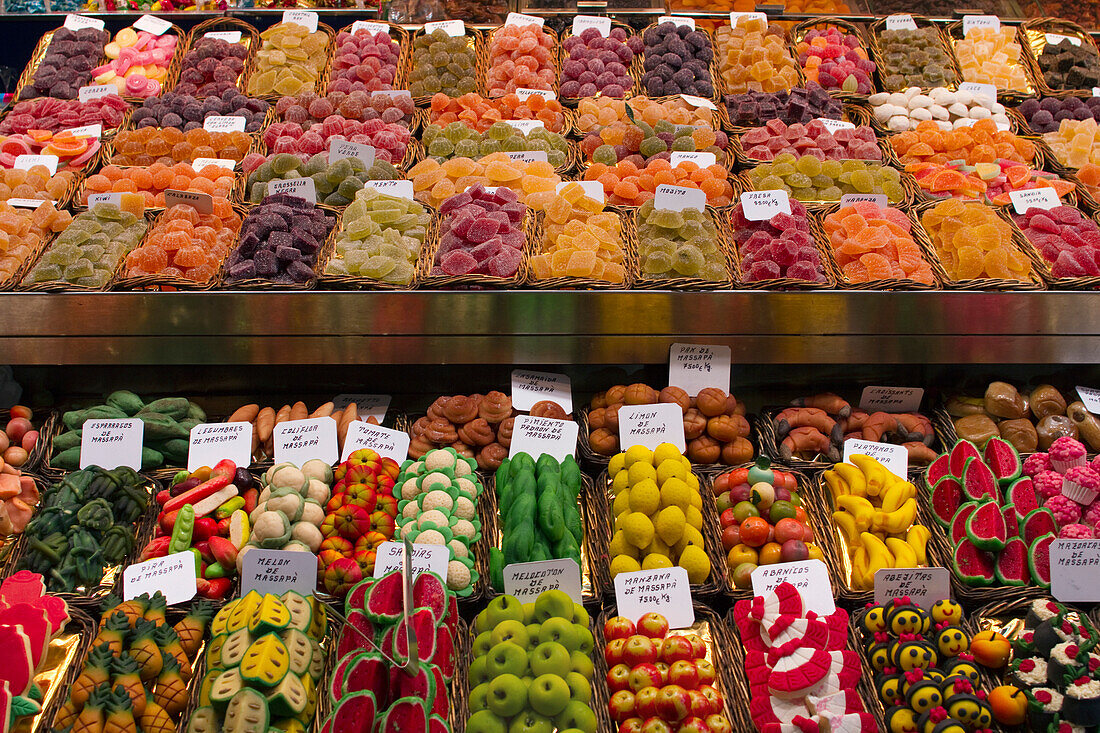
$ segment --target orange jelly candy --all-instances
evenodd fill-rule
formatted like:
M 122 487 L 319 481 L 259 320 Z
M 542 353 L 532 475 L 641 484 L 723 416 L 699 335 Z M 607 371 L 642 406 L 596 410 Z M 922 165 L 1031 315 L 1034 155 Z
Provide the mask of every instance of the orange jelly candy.
M 493 153 L 476 161 L 465 157 L 452 158 L 441 163 L 432 158 L 425 158 L 408 171 L 407 178 L 412 181 L 415 199 L 437 208 L 446 199 L 476 184 L 492 187 L 504 186 L 517 192 L 520 201 L 537 210 L 542 209 L 553 195 L 554 187 L 562 180 L 550 163 L 541 161 L 526 163 L 512 160 L 504 153 Z
M 27 170 L 13 169 L 0 169 L 0 200 L 6 201 L 10 198 L 16 198 L 58 201 L 62 198 L 73 181 L 74 173 L 68 170 L 59 171 L 51 177 L 46 166 L 38 165 Z
M 107 165 L 98 173 L 87 178 L 80 194 L 81 203 L 86 204 L 90 195 L 95 193 L 118 192 L 141 193 L 147 208 L 164 206 L 164 191 L 168 189 L 206 193 L 217 199 L 228 199 L 234 184 L 233 171 L 213 165 L 204 166 L 198 173 L 189 163 L 179 162 L 169 167 L 159 162 L 146 167 L 122 167 L 115 165 Z
M 549 131 L 561 133 L 565 126 L 565 113 L 559 100 L 547 100 L 535 94 L 521 100 L 516 94 L 510 93 L 496 99 L 486 99 L 475 93 L 469 93 L 455 99 L 438 92 L 430 100 L 429 121 L 444 127 L 451 122 L 460 121 L 479 132 L 485 132 L 494 123 L 501 120 L 540 120 Z
M 717 33 L 719 69 L 729 93 L 762 92 L 776 92 L 798 86 L 799 76 L 797 68 L 788 48 L 786 33 L 778 24 L 766 25 L 763 20 L 741 16 L 738 20 L 736 27 L 722 26 Z
M 1031 262 L 1013 241 L 1011 225 L 988 206 L 982 203 L 948 199 L 923 212 L 921 222 L 934 244 L 942 266 L 951 280 L 962 281 L 980 278 L 992 278 L 1023 281 L 1030 281 Z
M 113 142 L 114 152 L 109 162 L 118 165 L 148 166 L 158 162 L 169 166 L 182 161 L 189 163 L 200 158 L 220 158 L 239 162 L 247 153 L 252 142 L 248 134 L 240 131 L 226 132 L 209 132 L 200 128 L 193 129 L 185 133 L 175 128 L 162 128 L 145 127 L 134 130 L 125 130 L 118 132 Z
M 190 205 L 174 205 L 161 213 L 142 244 L 126 256 L 124 278 L 158 274 L 175 276 L 199 283 L 210 282 L 236 240 L 241 224 L 240 218 L 225 199 L 215 199 L 213 215 L 200 214 Z
M 39 248 L 52 233 L 60 232 L 67 228 L 73 217 L 68 211 L 57 209 L 51 202 L 45 201 L 35 209 L 10 206 L 6 203 L 0 202 L 0 283 L 5 282 L 21 269 L 28 259 L 37 256 Z
M 994 163 L 998 158 L 1030 164 L 1035 158 L 1035 148 L 1032 142 L 1007 130 L 998 130 L 992 119 L 982 119 L 970 127 L 962 127 L 949 131 L 942 131 L 935 121 L 921 121 L 914 130 L 900 133 L 887 138 L 902 164 L 927 162 L 941 164 L 962 159 L 968 166 L 980 163 Z
M 622 283 L 625 278 L 625 249 L 622 239 L 622 226 L 618 213 L 605 211 L 604 203 L 586 195 L 582 186 L 576 183 L 569 183 L 551 197 L 546 205 L 540 254 L 533 256 L 530 262 L 534 279 L 569 277 L 593 279 L 613 283 Z
M 660 101 L 641 96 L 637 96 L 624 101 L 607 97 L 583 98 L 578 102 L 576 128 L 579 132 L 587 132 L 615 122 L 633 123 L 627 112 L 627 105 L 629 105 L 635 121 L 653 125 L 662 120 L 666 120 L 675 125 L 687 125 L 716 129 L 717 124 L 712 110 L 704 106 L 695 106 L 681 97 L 674 97 Z
M 859 283 L 885 279 L 903 279 L 929 285 L 936 284 L 932 272 L 911 232 L 911 221 L 905 213 L 894 207 L 881 208 L 870 202 L 860 202 L 844 207 L 824 218 L 823 225 L 837 263 L 848 282 Z
M 555 59 L 557 40 L 540 25 L 533 23 L 526 25 L 505 25 L 492 31 L 489 50 L 489 67 L 487 73 L 487 86 L 489 95 L 494 97 L 522 89 L 553 90 L 557 79 Z
M 682 162 L 674 167 L 666 160 L 658 158 L 650 161 L 645 167 L 640 169 L 629 160 L 620 161 L 615 167 L 594 162 L 584 173 L 584 181 L 599 181 L 603 184 L 608 204 L 638 206 L 654 197 L 656 186 L 663 184 L 699 189 L 707 195 L 707 204 L 718 207 L 730 205 L 733 198 L 733 189 L 728 177 L 728 171 L 722 166 L 717 164 L 702 168 L 692 162 Z

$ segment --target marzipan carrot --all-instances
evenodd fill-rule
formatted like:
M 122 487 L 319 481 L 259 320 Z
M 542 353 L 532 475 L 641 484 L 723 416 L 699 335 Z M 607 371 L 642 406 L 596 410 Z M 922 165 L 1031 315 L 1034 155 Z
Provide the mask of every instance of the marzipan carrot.
M 248 404 L 239 408 L 228 418 L 227 422 L 252 422 L 256 419 L 260 409 L 259 404 Z
M 309 415 L 310 418 L 314 418 L 328 416 L 332 415 L 334 408 L 334 403 L 330 401 L 317 408 L 313 413 Z
M 290 411 L 290 420 L 297 420 L 306 419 L 309 414 L 308 409 L 304 402 L 300 401 L 295 402 Z
M 258 414 L 256 418 L 256 428 L 254 433 L 260 443 L 264 443 L 271 438 L 276 418 L 276 414 L 274 409 L 270 407 L 264 407 Z

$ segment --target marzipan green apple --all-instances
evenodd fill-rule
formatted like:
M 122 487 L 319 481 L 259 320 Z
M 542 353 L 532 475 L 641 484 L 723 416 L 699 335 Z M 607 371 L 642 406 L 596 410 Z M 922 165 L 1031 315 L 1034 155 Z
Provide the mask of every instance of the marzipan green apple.
M 528 666 L 528 655 L 525 650 L 512 642 L 503 642 L 492 647 L 487 656 L 486 669 L 491 680 L 503 674 L 511 674 L 517 676 L 522 676 L 526 673 Z
M 587 628 L 590 622 L 590 618 L 588 613 L 584 607 L 580 604 L 574 603 L 573 607 L 574 611 L 573 622 Z
M 564 678 L 572 669 L 572 664 L 569 652 L 561 644 L 554 642 L 546 642 L 538 645 L 530 654 L 529 662 L 532 672 L 537 676 L 545 674 L 555 674 Z
M 527 686 L 519 677 L 513 674 L 503 674 L 494 678 L 489 684 L 487 699 L 487 705 L 494 714 L 502 718 L 509 718 L 519 713 L 527 704 Z
M 466 729 L 468 733 L 507 733 L 507 727 L 505 721 L 487 709 L 473 713 L 467 722 Z
M 592 633 L 588 628 L 577 623 L 573 623 L 573 627 L 578 639 L 578 643 L 577 650 L 586 655 L 591 655 L 594 647 L 594 638 Z
M 473 643 L 471 648 L 471 652 L 474 657 L 482 656 L 488 653 L 490 649 L 497 643 L 492 638 L 492 631 L 485 631 L 478 634 Z
M 562 712 L 555 719 L 556 726 L 559 730 L 573 728 L 577 729 L 583 733 L 596 733 L 597 727 L 596 715 L 587 704 L 574 701 L 570 701 Z
M 588 656 L 579 651 L 574 651 L 571 655 L 571 667 L 573 672 L 579 673 L 588 679 L 592 679 L 594 672 L 594 665 L 592 659 Z
M 553 721 L 529 709 L 527 709 L 512 719 L 508 728 L 508 733 L 553 733 L 554 728 Z
M 505 641 L 511 641 L 521 647 L 529 647 L 530 641 L 526 628 L 522 622 L 514 620 L 506 620 L 495 627 L 491 633 L 492 645 Z
M 471 687 L 476 687 L 481 684 L 490 681 L 490 677 L 488 673 L 487 666 L 488 661 L 486 656 L 476 656 L 470 664 L 468 672 L 468 679 Z
M 521 605 L 524 613 L 524 623 L 528 625 L 535 623 L 535 604 L 533 603 L 526 603 Z
M 572 623 L 574 615 L 574 603 L 570 596 L 563 591 L 556 589 L 540 593 L 535 603 L 533 622 L 542 623 L 553 617 L 560 617 Z
M 537 713 L 543 716 L 553 717 L 561 713 L 571 698 L 571 691 L 565 679 L 553 674 L 544 674 L 534 679 L 528 691 L 528 705 Z
M 488 709 L 487 698 L 489 687 L 488 682 L 482 682 L 474 687 L 469 694 L 468 705 L 471 712 L 474 712 Z
M 566 675 L 565 680 L 570 690 L 570 695 L 571 699 L 587 704 L 591 701 L 592 693 L 592 688 L 591 681 L 586 678 L 582 675 L 576 672 L 571 672 Z
M 561 643 L 570 653 L 579 649 L 579 641 L 572 622 L 559 617 L 554 617 L 542 622 L 538 638 L 538 643 L 553 642 Z
M 528 637 L 530 641 L 537 642 L 538 636 L 541 628 L 541 624 L 533 623 L 528 623 L 525 627 L 528 633 Z M 533 604 L 526 604 L 531 605 L 533 609 Z
M 572 729 L 559 730 L 558 733 L 583 733 L 577 729 L 574 728 Z
M 506 620 L 515 620 L 526 624 L 523 606 L 514 596 L 502 595 L 496 597 L 491 601 L 483 612 L 486 616 L 488 630 L 494 629 Z

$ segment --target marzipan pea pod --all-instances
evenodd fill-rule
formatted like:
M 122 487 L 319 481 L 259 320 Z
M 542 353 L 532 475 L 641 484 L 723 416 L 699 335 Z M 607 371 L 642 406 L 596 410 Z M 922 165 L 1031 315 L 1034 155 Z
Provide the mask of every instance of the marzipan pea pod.
M 1093 451 L 1100 451 L 1100 420 L 1089 411 L 1081 401 L 1070 403 L 1066 409 L 1066 413 L 1069 418 L 1077 427 L 1079 436 L 1089 447 Z
M 186 551 L 190 548 L 194 528 L 195 512 L 193 505 L 188 504 L 179 509 L 168 550 L 169 554 Z

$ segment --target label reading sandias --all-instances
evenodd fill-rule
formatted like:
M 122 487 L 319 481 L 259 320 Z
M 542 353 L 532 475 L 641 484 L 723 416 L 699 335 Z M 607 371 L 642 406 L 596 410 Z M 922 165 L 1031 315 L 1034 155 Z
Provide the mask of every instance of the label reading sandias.
M 407 432 L 374 425 L 360 420 L 354 421 L 349 424 L 341 458 L 341 462 L 345 461 L 353 452 L 362 448 L 368 448 L 377 452 L 380 456 L 391 458 L 399 464 L 408 457 L 408 449 L 410 442 L 410 436 Z
M 533 603 L 542 592 L 552 590 L 560 590 L 568 594 L 575 603 L 583 603 L 580 569 L 575 560 L 568 558 L 535 562 L 513 563 L 503 568 L 504 593 L 515 597 L 522 603 Z
M 712 110 L 717 110 L 716 104 L 705 98 L 693 95 L 680 94 L 680 97 L 685 101 L 695 107 L 700 107 Z
M 159 591 L 164 595 L 168 604 L 173 605 L 191 600 L 197 592 L 196 555 L 189 551 L 183 551 L 127 566 L 123 572 L 123 600 L 130 600 L 146 593 L 151 595 Z
M 412 544 L 413 551 L 410 564 L 410 576 L 414 577 L 424 572 L 431 572 L 446 580 L 450 549 L 444 545 Z M 374 577 L 378 578 L 394 570 L 403 570 L 404 546 L 402 542 L 383 542 L 378 549 L 376 559 Z
M 918 605 L 927 610 L 937 601 L 950 597 L 950 579 L 948 569 L 940 567 L 904 569 L 881 568 L 874 575 L 874 596 L 876 604 L 883 604 L 892 599 L 908 596 Z
M 352 403 L 356 403 L 358 415 L 365 420 L 373 416 L 380 424 L 384 421 L 391 399 L 390 395 L 344 393 L 333 398 L 334 410 L 342 410 Z
M 424 24 L 424 33 L 430 35 L 436 30 L 442 29 L 446 35 L 453 37 L 460 37 L 466 35 L 465 26 L 463 20 L 447 20 L 445 21 L 437 21 Z
M 1089 602 L 1100 601 L 1100 586 L 1096 582 L 1096 576 L 1100 568 L 1100 540 L 1056 539 L 1050 546 L 1050 567 L 1053 596 L 1062 602 Z
M 706 203 L 706 194 L 700 189 L 675 186 L 668 184 L 662 184 L 656 187 L 654 202 L 654 208 L 678 211 L 682 211 L 686 209 L 704 210 Z
M 144 424 L 140 419 L 93 419 L 85 422 L 82 428 L 80 461 L 79 468 L 84 469 L 92 464 L 108 470 L 123 466 L 127 466 L 140 471 L 143 442 Z
M 164 192 L 164 204 L 166 208 L 182 204 L 190 205 L 200 214 L 213 214 L 213 199 L 211 195 L 206 193 L 174 190 L 169 189 Z
M 354 34 L 360 30 L 363 30 L 373 35 L 380 33 L 389 33 L 389 28 L 388 24 L 383 22 L 361 21 L 355 21 L 353 24 L 352 33 Z
M 849 129 L 855 129 L 855 125 L 853 123 L 843 120 L 827 118 L 817 118 L 817 121 L 823 125 L 829 132 L 834 133 L 840 130 Z
M 51 176 L 56 173 L 59 162 L 59 157 L 55 155 L 45 154 L 25 154 L 20 155 L 15 158 L 13 167 L 18 170 L 29 170 L 33 167 L 38 166 L 45 166 L 49 171 Z
M 93 18 L 81 15 L 67 14 L 63 26 L 70 30 L 76 31 L 87 28 L 93 28 L 99 30 L 103 30 L 105 26 L 105 21 L 100 19 Z
M 518 411 L 529 411 L 535 403 L 548 400 L 557 403 L 567 414 L 572 412 L 572 402 L 571 383 L 568 376 L 562 374 L 516 369 L 511 372 L 511 395 L 513 406 Z
M 503 120 L 504 123 L 514 128 L 520 132 L 525 136 L 535 129 L 544 127 L 544 123 L 540 120 Z
M 683 413 L 679 405 L 672 403 L 661 403 L 652 405 L 622 406 L 619 411 L 620 441 L 623 452 L 634 445 L 642 445 L 652 450 L 662 443 L 668 442 L 674 445 L 683 453 L 686 449 L 683 421 Z
M 997 90 L 995 85 L 989 84 L 985 84 L 974 82 L 964 82 L 959 85 L 959 91 L 965 91 L 969 92 L 973 95 L 978 97 L 990 99 L 996 102 L 997 96 Z
M 574 182 L 561 182 L 555 185 L 555 193 L 559 193 L 568 185 L 580 185 L 586 196 L 600 202 L 605 202 L 603 184 L 598 181 L 576 181 Z
M 789 197 L 785 191 L 779 190 L 767 190 L 763 191 L 750 191 L 742 193 L 740 197 L 746 219 L 754 221 L 766 221 L 778 214 L 785 214 L 789 215 L 791 211 Z
M 998 17 L 994 15 L 972 15 L 968 14 L 963 17 L 963 30 L 964 36 L 969 34 L 974 29 L 982 28 L 996 30 L 1000 30 L 1000 22 Z
M 310 459 L 319 459 L 331 465 L 336 463 L 339 456 L 337 448 L 336 421 L 328 417 L 321 417 L 283 422 L 275 426 L 273 434 L 274 442 L 274 458 L 276 463 L 289 462 L 299 466 Z
M 691 396 L 696 396 L 702 389 L 714 387 L 726 392 L 730 390 L 731 350 L 729 346 L 674 343 L 670 348 L 668 385 L 682 388 Z
M 288 10 L 283 12 L 282 22 L 287 23 L 292 23 L 306 27 L 310 33 L 317 31 L 319 15 L 315 12 L 302 10 Z
M 906 478 L 908 465 L 908 452 L 904 446 L 885 443 L 872 442 L 856 439 L 849 439 L 844 442 L 843 453 L 843 460 L 850 463 L 849 456 L 855 454 L 867 455 L 879 461 L 888 471 L 901 478 Z
M 860 401 L 860 408 L 868 412 L 880 411 L 894 413 L 918 411 L 925 391 L 921 388 L 916 388 L 881 386 L 868 386 L 863 389 Z
M 537 459 L 545 453 L 560 462 L 567 456 L 573 456 L 577 447 L 578 426 L 575 421 L 525 415 L 515 417 L 513 433 L 509 449 L 510 456 L 523 452 Z
M 1061 205 L 1061 201 L 1053 188 L 1047 187 L 1010 191 L 1009 196 L 1016 213 L 1022 215 L 1030 208 L 1038 208 L 1046 210 L 1052 209 Z
M 762 566 L 755 569 L 751 574 L 752 589 L 754 596 L 763 596 L 784 582 L 789 582 L 801 591 L 806 610 L 811 610 L 820 615 L 831 615 L 836 609 L 827 567 L 821 560 L 810 560 Z
M 545 24 L 545 19 L 540 17 L 514 12 L 509 12 L 506 18 L 506 25 L 513 25 L 524 26 L 534 24 L 541 27 Z
M 242 38 L 242 31 L 216 31 L 214 32 L 209 32 L 204 34 L 204 37 L 225 41 L 231 43 L 239 43 Z
M 716 155 L 710 152 L 697 152 L 673 151 L 670 156 L 670 164 L 674 167 L 681 163 L 688 162 L 692 162 L 702 168 L 711 166 L 716 164 L 717 160 Z
M 671 629 L 687 628 L 693 625 L 695 621 L 687 572 L 683 567 L 674 567 L 621 573 L 614 578 L 615 595 L 618 613 L 626 618 L 637 619 L 649 611 L 665 615 Z
M 234 422 L 232 423 L 206 423 L 197 425 L 190 430 L 187 470 L 194 471 L 203 466 L 214 466 L 223 459 L 229 459 L 239 466 L 246 466 L 250 463 L 252 435 L 253 431 L 252 424 L 247 422 Z
M 133 28 L 150 33 L 156 36 L 162 35 L 171 28 L 171 22 L 148 14 L 144 14 L 137 21 L 133 23 Z
M 880 208 L 886 208 L 888 204 L 888 197 L 884 194 L 851 193 L 853 194 L 843 194 L 840 200 L 841 206 L 846 206 L 862 202 L 868 202 L 873 203 Z
M 1081 400 L 1089 412 L 1100 416 L 1100 389 L 1081 386 L 1077 386 L 1076 389 Z
M 272 550 L 256 548 L 247 551 L 244 557 L 241 576 L 241 596 L 245 595 L 253 590 L 261 594 L 271 594 L 280 595 L 288 591 L 294 591 L 303 595 L 312 595 L 316 584 L 317 556 L 310 552 L 300 551 Z
M 1044 35 L 1047 44 L 1054 45 L 1067 40 L 1071 45 L 1078 46 L 1082 46 L 1082 40 L 1077 37 L 1051 33 L 1045 33 Z
M 897 14 L 886 17 L 886 30 L 917 30 L 917 26 L 912 16 L 908 14 Z
M 88 203 L 88 207 L 93 207 L 98 204 L 103 203 L 112 204 L 117 206 L 121 206 L 122 196 L 122 192 L 107 192 L 109 193 L 92 194 L 89 196 Z
M 678 26 L 686 26 L 692 29 L 695 29 L 695 20 L 689 17 L 675 16 L 660 16 L 657 23 L 661 24 L 666 22 L 670 22 Z
M 277 194 L 284 194 L 300 198 L 316 205 L 317 199 L 315 183 L 311 177 L 286 180 L 273 180 L 268 183 L 265 196 Z
M 380 180 L 378 181 L 364 181 L 364 188 L 370 188 L 387 195 L 412 200 L 414 196 L 413 182 L 409 180 Z
M 229 116 L 213 115 L 205 118 L 203 125 L 204 130 L 212 132 L 230 132 L 237 131 L 244 132 L 246 125 L 246 118 L 242 116 L 233 115 Z
M 594 28 L 601 36 L 606 38 L 610 35 L 611 27 L 611 20 L 609 17 L 582 15 L 578 15 L 573 18 L 572 29 L 572 35 L 580 35 L 589 28 Z
M 525 88 L 518 88 L 515 92 L 516 96 L 521 100 L 524 100 L 529 97 L 535 95 L 541 96 L 548 100 L 552 100 L 556 99 L 556 93 L 550 90 L 541 90 Z
M 373 145 L 351 142 L 334 138 L 329 143 L 328 160 L 330 165 L 341 159 L 359 158 L 363 163 L 368 170 L 374 164 L 376 151 Z
M 85 102 L 112 95 L 119 95 L 118 87 L 113 84 L 105 84 L 103 85 L 92 85 L 80 87 L 78 91 L 78 101 Z

